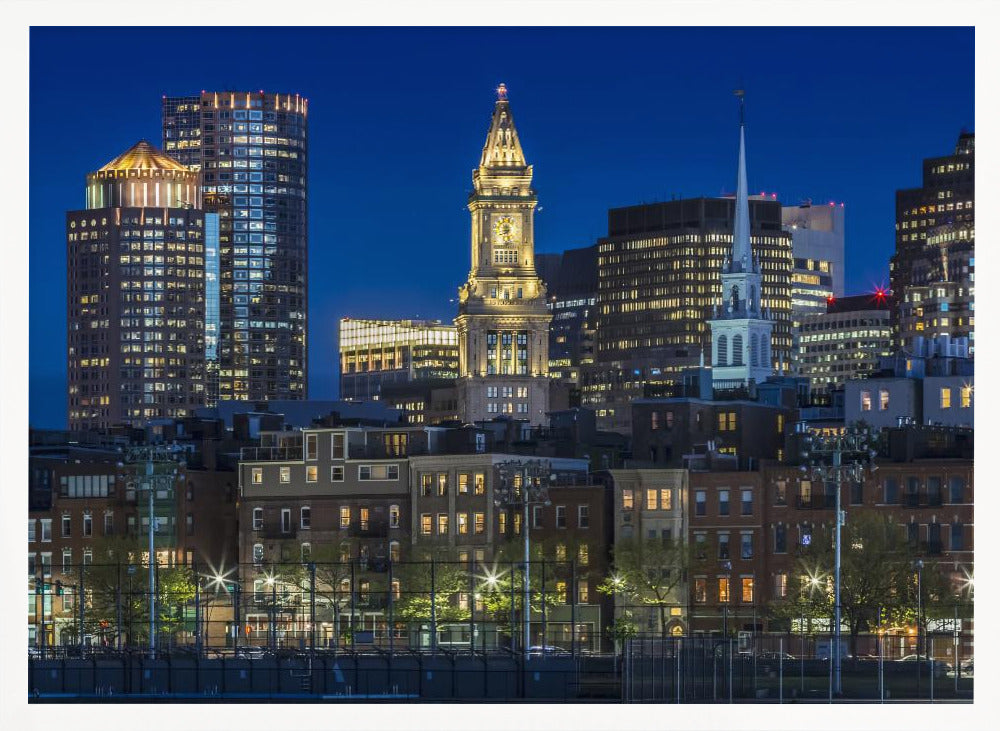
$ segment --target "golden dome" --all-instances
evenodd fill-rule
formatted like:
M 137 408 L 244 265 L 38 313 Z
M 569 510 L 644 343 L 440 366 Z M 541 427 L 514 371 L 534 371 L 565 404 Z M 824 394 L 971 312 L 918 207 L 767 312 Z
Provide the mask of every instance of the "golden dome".
M 145 139 L 141 141 L 99 169 L 102 171 L 147 170 L 169 170 L 191 172 L 189 168 L 152 146 Z

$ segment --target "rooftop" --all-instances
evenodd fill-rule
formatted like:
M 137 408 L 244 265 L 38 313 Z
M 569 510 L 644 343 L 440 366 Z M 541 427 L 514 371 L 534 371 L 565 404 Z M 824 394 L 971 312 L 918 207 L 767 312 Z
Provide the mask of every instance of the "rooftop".
M 189 168 L 159 150 L 146 141 L 142 140 L 99 169 L 102 171 L 145 170 L 170 170 L 191 172 Z

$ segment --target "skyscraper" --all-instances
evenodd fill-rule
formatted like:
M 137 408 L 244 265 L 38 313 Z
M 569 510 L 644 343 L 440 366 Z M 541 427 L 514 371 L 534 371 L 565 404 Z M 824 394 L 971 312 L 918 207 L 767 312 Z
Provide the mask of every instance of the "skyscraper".
M 597 285 L 597 245 L 582 248 L 566 250 L 560 253 L 536 255 L 536 268 L 547 289 L 547 305 L 553 317 L 549 332 L 549 366 L 551 378 L 577 388 L 580 382 L 580 367 L 593 362 L 594 349 Z
M 67 212 L 67 275 L 68 417 L 70 430 L 102 429 L 117 424 L 139 425 L 151 419 L 185 416 L 204 404 L 205 272 L 204 220 L 197 174 L 147 143 L 143 140 L 87 177 L 86 209 Z
M 953 155 L 924 159 L 922 187 L 896 191 L 896 249 L 890 263 L 890 274 L 894 307 L 892 312 L 895 345 L 912 348 L 915 338 L 943 334 L 955 337 L 968 337 L 970 353 L 974 351 L 974 251 L 975 135 L 964 131 L 959 136 Z
M 732 250 L 723 267 L 721 275 L 722 301 L 710 323 L 712 342 L 712 366 L 713 386 L 717 388 L 738 388 L 754 383 L 763 383 L 775 370 L 771 359 L 773 322 L 768 307 L 762 303 L 762 286 L 763 278 L 759 259 L 754 255 L 751 245 L 744 128 L 741 97 L 741 114 L 736 203 Z
M 250 400 L 301 399 L 307 395 L 307 276 L 308 254 L 307 221 L 307 100 L 298 95 L 240 91 L 202 92 L 199 96 L 163 97 L 162 126 L 164 149 L 195 170 L 201 170 L 205 210 L 218 215 L 217 256 L 218 312 L 207 312 L 207 326 L 217 323 L 217 347 L 208 362 L 211 404 L 218 399 Z
M 474 189 L 469 198 L 472 266 L 467 283 L 459 289 L 459 314 L 455 321 L 459 338 L 459 379 L 457 384 L 460 416 L 467 423 L 503 415 L 540 424 L 545 422 L 549 398 L 548 367 L 548 332 L 551 315 L 546 308 L 545 289 L 535 270 L 533 213 L 538 200 L 531 186 L 533 172 L 524 155 L 511 112 L 505 85 L 500 83 L 491 123 L 478 167 L 473 173 Z

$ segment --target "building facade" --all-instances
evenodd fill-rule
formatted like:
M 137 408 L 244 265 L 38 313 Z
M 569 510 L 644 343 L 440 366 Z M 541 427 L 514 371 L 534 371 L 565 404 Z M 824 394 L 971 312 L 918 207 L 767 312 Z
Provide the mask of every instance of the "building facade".
M 894 304 L 893 317 L 895 345 L 903 346 L 919 333 L 916 325 L 926 317 L 935 320 L 934 331 L 950 332 L 959 317 L 964 321 L 962 326 L 972 332 L 972 307 L 958 307 L 953 315 L 947 294 L 934 292 L 927 303 L 923 301 L 924 290 L 913 291 L 907 300 L 907 288 L 934 285 L 938 282 L 962 282 L 962 294 L 951 293 L 966 300 L 954 304 L 971 305 L 972 297 L 974 257 L 975 134 L 962 131 L 951 155 L 924 159 L 922 184 L 920 188 L 897 190 L 896 195 L 896 237 L 895 252 L 890 262 L 890 274 Z
M 630 400 L 643 397 L 648 386 L 676 383 L 684 369 L 697 366 L 703 354 L 708 361 L 712 348 L 709 322 L 723 299 L 720 272 L 732 248 L 736 200 L 696 198 L 610 210 L 608 236 L 599 240 L 595 364 L 583 368 L 582 405 L 597 410 L 600 429 L 630 433 Z M 792 261 L 791 236 L 782 229 L 779 201 L 749 200 L 750 240 L 762 270 L 761 306 L 768 308 L 774 321 L 770 360 L 789 364 L 791 349 L 791 309 L 790 280 Z
M 208 313 L 207 323 L 217 322 L 217 359 L 209 362 L 211 392 L 208 401 L 233 400 L 305 399 L 307 395 L 308 238 L 307 233 L 308 101 L 298 95 L 241 91 L 204 91 L 199 95 L 162 98 L 163 148 L 193 170 L 200 171 L 206 211 L 218 215 L 217 253 L 218 311 Z
M 68 423 L 71 430 L 103 429 L 116 424 L 140 425 L 151 419 L 186 416 L 204 404 L 205 229 L 197 174 L 143 140 L 87 177 L 86 209 L 66 212 L 67 272 Z
M 458 400 L 460 417 L 468 424 L 502 414 L 536 424 L 544 423 L 549 406 L 548 349 L 550 314 L 546 306 L 546 288 L 535 271 L 533 217 L 538 198 L 531 186 L 533 171 L 526 161 L 512 116 L 505 86 L 501 84 L 479 166 L 473 173 L 474 189 L 470 196 L 472 266 L 467 283 L 459 289 L 459 314 L 455 321 L 458 330 L 459 354 Z
M 828 299 L 844 297 L 845 253 L 845 211 L 844 204 L 813 205 L 809 200 L 797 206 L 782 206 L 782 225 L 792 236 L 793 259 L 791 305 L 793 327 L 807 315 L 825 313 Z
M 830 300 L 826 305 L 824 314 L 811 314 L 804 316 L 798 328 L 798 368 L 800 374 L 809 378 L 813 392 L 825 392 L 839 388 L 848 380 L 867 377 L 878 369 L 879 359 L 890 354 L 892 347 L 890 313 L 891 305 L 888 297 L 880 292 L 873 295 L 859 295 Z
M 340 396 L 346 400 L 370 400 L 379 399 L 383 385 L 399 384 L 428 379 L 455 379 L 458 374 L 458 337 L 456 328 L 436 320 L 423 321 L 411 320 L 372 320 L 341 318 L 339 334 L 340 366 Z
M 536 254 L 536 265 L 540 277 L 545 283 L 548 294 L 547 305 L 553 316 L 549 332 L 549 374 L 552 379 L 563 382 L 574 388 L 580 387 L 580 368 L 593 363 L 597 288 L 597 246 L 567 250 L 559 254 Z

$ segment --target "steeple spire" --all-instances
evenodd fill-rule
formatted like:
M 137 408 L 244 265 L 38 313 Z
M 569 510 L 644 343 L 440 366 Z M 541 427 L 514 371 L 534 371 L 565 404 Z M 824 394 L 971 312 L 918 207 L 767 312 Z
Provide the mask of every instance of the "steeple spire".
M 746 165 L 744 123 L 744 90 L 740 89 L 733 93 L 739 98 L 740 110 L 740 134 L 735 218 L 732 256 L 730 264 L 730 271 L 753 271 L 753 263 L 750 236 L 749 210 Z
M 481 157 L 480 168 L 522 168 L 526 166 L 524 154 L 516 131 L 507 96 L 507 89 L 504 83 L 500 83 L 496 90 L 497 97 L 490 127 Z

